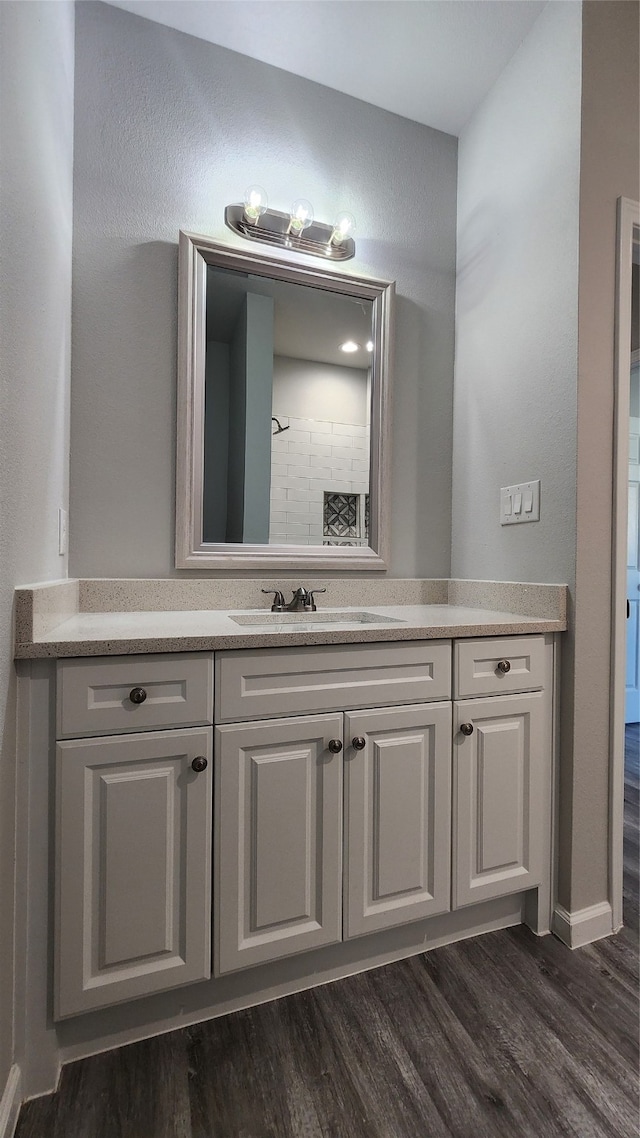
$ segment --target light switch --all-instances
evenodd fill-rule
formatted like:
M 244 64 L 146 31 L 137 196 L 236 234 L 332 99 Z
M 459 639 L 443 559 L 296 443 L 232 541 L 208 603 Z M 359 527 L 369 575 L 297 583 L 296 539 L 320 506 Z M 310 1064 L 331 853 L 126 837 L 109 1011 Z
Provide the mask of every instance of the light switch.
M 525 523 L 540 520 L 540 480 L 529 482 L 501 488 L 500 495 L 500 524 L 504 525 Z

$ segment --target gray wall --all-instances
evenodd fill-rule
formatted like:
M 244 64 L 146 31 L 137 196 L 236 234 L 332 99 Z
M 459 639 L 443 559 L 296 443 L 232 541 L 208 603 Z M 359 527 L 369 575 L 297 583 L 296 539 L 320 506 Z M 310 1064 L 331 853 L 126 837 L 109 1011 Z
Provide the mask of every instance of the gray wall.
M 461 136 L 459 150 L 458 285 L 457 300 L 452 565 L 452 575 L 568 582 L 571 588 L 570 629 L 563 648 L 559 887 L 559 902 L 574 912 L 608 897 L 609 787 L 609 717 L 613 432 L 613 349 L 617 196 L 638 197 L 638 10 L 634 4 L 608 2 L 550 3 Z M 498 522 L 498 487 L 537 476 L 542 480 L 540 524 L 502 528 Z
M 368 370 L 362 368 L 348 367 L 275 355 L 273 381 L 273 415 L 367 425 L 370 419 Z
M 1 1097 L 12 1058 L 12 943 L 15 744 L 15 678 L 12 625 L 13 586 L 66 576 L 66 558 L 58 556 L 57 509 L 68 505 L 68 423 L 70 352 L 73 80 L 73 3 L 0 3 L 0 636 L 0 1082 Z M 21 1030 L 16 1024 L 15 1057 L 21 1060 Z
M 173 574 L 174 422 L 177 234 L 181 228 L 247 247 L 223 225 L 223 206 L 241 198 L 247 184 L 264 183 L 274 207 L 285 208 L 295 196 L 312 200 L 318 218 L 330 220 L 339 208 L 351 208 L 358 222 L 357 256 L 344 270 L 397 280 L 398 295 L 394 395 L 391 572 L 397 576 L 449 574 L 456 179 L 456 140 L 300 78 L 99 3 L 80 3 L 77 9 L 71 509 L 71 570 L 76 575 L 164 576 Z
M 269 544 L 270 487 L 271 481 L 271 416 L 272 406 L 274 303 L 272 298 L 248 292 L 245 299 L 247 318 L 247 346 L 244 382 L 246 387 L 244 505 L 243 514 L 243 541 Z
M 229 347 L 229 433 L 228 448 L 226 540 L 230 542 L 241 542 L 243 537 L 246 455 L 247 386 L 246 382 L 247 362 L 247 306 L 245 297 L 236 321 Z
M 459 143 L 458 220 L 458 263 L 454 424 L 452 570 L 454 576 L 510 580 L 564 582 L 573 580 L 575 548 L 576 393 L 581 4 L 559 2 L 547 5 L 528 36 L 461 135 Z M 499 487 L 535 478 L 541 478 L 541 521 L 531 525 L 501 527 L 499 523 Z
M 226 540 L 227 510 L 227 489 L 229 442 L 229 394 L 230 344 L 208 340 L 206 355 L 204 451 L 203 516 L 203 539 L 209 542 Z

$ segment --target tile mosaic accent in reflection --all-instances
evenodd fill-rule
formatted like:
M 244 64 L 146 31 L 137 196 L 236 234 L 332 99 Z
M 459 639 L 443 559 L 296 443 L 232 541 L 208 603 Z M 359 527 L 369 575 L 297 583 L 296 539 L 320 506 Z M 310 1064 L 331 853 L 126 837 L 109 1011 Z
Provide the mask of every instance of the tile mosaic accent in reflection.
M 358 514 L 358 495 L 344 493 L 324 492 L 323 534 L 328 537 L 359 537 Z
M 369 524 L 369 494 L 362 494 L 325 491 L 323 505 L 323 545 L 350 545 L 359 546 L 367 544 Z

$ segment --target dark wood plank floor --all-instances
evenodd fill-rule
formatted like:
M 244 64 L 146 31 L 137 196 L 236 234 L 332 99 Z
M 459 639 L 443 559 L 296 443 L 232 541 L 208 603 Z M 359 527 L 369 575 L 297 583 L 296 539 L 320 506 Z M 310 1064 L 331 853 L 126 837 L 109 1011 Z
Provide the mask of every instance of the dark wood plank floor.
M 638 851 L 639 727 L 627 731 L 627 754 L 624 863 L 625 928 L 616 936 L 572 952 L 553 937 L 538 939 L 523 927 L 487 935 L 250 1010 L 67 1066 L 58 1093 L 27 1104 L 21 1111 L 16 1138 L 564 1138 L 638 1138 Z

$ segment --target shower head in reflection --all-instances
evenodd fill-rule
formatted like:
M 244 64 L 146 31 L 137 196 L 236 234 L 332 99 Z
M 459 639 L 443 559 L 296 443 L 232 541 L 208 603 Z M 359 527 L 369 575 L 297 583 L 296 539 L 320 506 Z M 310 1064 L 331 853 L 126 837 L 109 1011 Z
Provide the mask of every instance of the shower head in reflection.
M 272 422 L 277 424 L 277 429 L 271 433 L 274 435 L 276 435 L 285 431 L 289 429 L 289 426 L 282 426 L 280 422 L 276 417 L 272 417 Z

